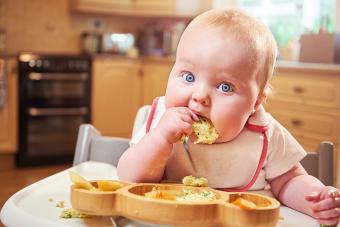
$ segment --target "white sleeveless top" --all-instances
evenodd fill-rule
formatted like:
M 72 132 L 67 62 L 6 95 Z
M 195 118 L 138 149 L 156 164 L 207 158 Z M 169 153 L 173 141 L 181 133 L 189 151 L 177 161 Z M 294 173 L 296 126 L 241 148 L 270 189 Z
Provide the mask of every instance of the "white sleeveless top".
M 240 134 L 232 141 L 225 143 L 206 145 L 208 144 L 194 144 L 188 140 L 188 146 L 192 161 L 192 163 L 182 143 L 178 142 L 174 145 L 173 152 L 168 161 L 165 172 L 167 180 L 181 181 L 184 176 L 191 175 L 203 177 L 207 178 L 211 188 L 227 188 L 242 187 L 250 182 L 258 165 L 263 145 L 263 134 L 251 131 L 245 127 Z M 267 114 L 262 106 L 247 120 L 250 124 L 262 126 L 267 126 L 268 148 L 267 155 L 262 169 L 257 179 L 250 190 L 260 190 L 266 188 L 267 184 L 266 179 L 274 178 L 281 175 L 289 170 L 301 160 L 307 154 L 304 150 L 288 131 L 269 114 Z M 166 110 L 165 106 L 164 97 L 159 97 L 158 104 L 151 126 L 151 130 L 156 127 L 160 119 Z M 130 144 L 136 144 L 146 134 L 146 125 L 145 123 L 132 139 Z

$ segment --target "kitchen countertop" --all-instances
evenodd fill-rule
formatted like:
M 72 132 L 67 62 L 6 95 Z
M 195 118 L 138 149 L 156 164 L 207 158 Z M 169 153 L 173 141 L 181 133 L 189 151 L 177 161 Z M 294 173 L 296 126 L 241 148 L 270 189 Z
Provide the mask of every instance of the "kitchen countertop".
M 336 71 L 340 70 L 340 64 L 334 64 L 316 63 L 302 62 L 294 61 L 278 60 L 276 64 L 277 68 L 287 68 L 300 69 L 331 70 L 336 70 Z M 136 58 L 130 58 L 124 55 L 113 54 L 107 53 L 98 53 L 92 55 L 92 58 L 105 58 L 122 59 L 126 59 L 144 61 L 150 61 L 167 62 L 172 63 L 176 60 L 174 55 L 170 56 L 140 56 Z M 17 55 L 19 54 L 7 53 L 0 53 L 0 58 L 11 58 L 19 56 Z M 58 55 L 61 53 L 44 53 L 47 54 L 52 54 Z M 71 54 L 78 55 L 76 54 L 82 55 L 82 53 L 69 53 Z
M 296 71 L 302 71 L 311 70 L 316 71 L 331 72 L 335 72 L 339 73 L 340 71 L 340 64 L 334 64 L 314 63 L 300 62 L 290 61 L 278 61 L 276 65 L 276 69 L 279 70 L 286 69 L 290 69 Z
M 340 64 L 336 64 L 314 63 L 303 62 L 291 61 L 283 61 L 279 60 L 276 64 L 276 67 L 278 70 L 283 69 L 306 70 L 313 70 L 332 71 L 336 71 L 336 72 L 340 71 Z M 175 60 L 175 56 L 168 56 L 164 57 L 160 56 L 141 56 L 137 58 L 129 58 L 123 55 L 105 54 L 97 54 L 92 56 L 94 57 L 92 58 L 105 59 L 126 59 L 138 61 L 158 62 L 165 63 L 173 64 Z

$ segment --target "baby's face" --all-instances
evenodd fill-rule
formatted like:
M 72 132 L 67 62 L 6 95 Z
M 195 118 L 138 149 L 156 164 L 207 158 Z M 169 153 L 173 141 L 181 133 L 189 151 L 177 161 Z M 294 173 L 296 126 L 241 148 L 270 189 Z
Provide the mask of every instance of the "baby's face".
M 243 128 L 247 120 L 257 106 L 257 101 L 260 91 L 260 87 L 256 79 L 256 64 L 250 62 L 250 55 L 247 47 L 230 36 L 220 28 L 211 28 L 194 25 L 188 28 L 184 33 L 182 37 L 177 50 L 176 61 L 170 74 L 166 91 L 165 100 L 167 108 L 172 107 L 185 106 L 189 108 L 197 114 L 211 119 L 220 136 L 216 142 L 225 142 L 234 139 L 240 132 Z

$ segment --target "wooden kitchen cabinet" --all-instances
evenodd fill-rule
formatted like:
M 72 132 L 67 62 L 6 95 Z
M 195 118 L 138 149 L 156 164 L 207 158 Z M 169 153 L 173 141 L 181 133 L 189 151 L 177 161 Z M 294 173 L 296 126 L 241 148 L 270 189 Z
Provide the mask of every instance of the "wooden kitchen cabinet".
M 70 0 L 70 2 L 72 10 L 79 12 L 96 13 L 104 13 L 115 14 L 113 13 L 121 14 L 125 14 L 129 12 L 130 12 L 133 0 Z
M 211 8 L 212 4 L 212 0 L 197 0 L 192 3 L 186 2 L 187 6 L 183 8 L 183 2 L 179 2 L 179 0 L 121 0 L 123 1 L 115 0 L 70 0 L 71 7 L 73 11 L 89 13 L 100 13 L 116 15 L 138 16 L 173 17 L 192 17 L 198 14 Z M 195 5 L 189 5 L 191 4 L 197 4 Z
M 104 135 L 130 138 L 136 113 L 141 104 L 141 87 L 140 64 L 137 60 L 118 59 L 116 58 L 95 58 L 93 63 L 92 112 L 92 124 Z
M 338 164 L 340 160 L 339 150 L 340 146 L 340 79 L 340 67 L 332 65 L 298 64 L 286 64 L 282 63 L 277 66 L 276 71 L 271 83 L 275 93 L 267 100 L 266 108 L 273 116 L 289 130 L 307 151 L 314 151 L 322 140 L 328 140 L 333 142 L 335 146 L 334 162 L 335 174 L 335 186 L 340 187 L 340 169 Z
M 0 153 L 13 153 L 17 151 L 17 115 L 18 109 L 17 105 L 18 83 L 18 72 L 16 59 L 9 59 L 5 65 L 5 73 L 7 76 L 7 92 L 5 100 L 5 105 L 2 107 L 0 107 Z
M 146 105 L 151 105 L 154 98 L 160 96 L 164 96 L 168 79 L 168 77 L 172 68 L 173 62 L 169 61 L 160 62 L 154 62 L 150 61 L 152 62 L 146 62 L 143 64 L 142 71 L 141 71 L 143 75 L 143 104 Z
M 138 12 L 139 14 L 152 15 L 158 14 L 161 15 L 171 15 L 175 13 L 176 11 L 176 1 L 172 0 L 161 0 L 163 1 L 155 0 L 135 0 L 134 4 L 132 5 L 135 12 Z

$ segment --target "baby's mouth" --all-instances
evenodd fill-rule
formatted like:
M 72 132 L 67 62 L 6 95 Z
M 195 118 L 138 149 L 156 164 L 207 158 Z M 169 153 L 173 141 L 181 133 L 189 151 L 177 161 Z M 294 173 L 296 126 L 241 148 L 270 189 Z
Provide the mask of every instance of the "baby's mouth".
M 207 118 L 201 113 L 202 112 L 189 108 L 196 116 L 197 114 L 197 117 Z

